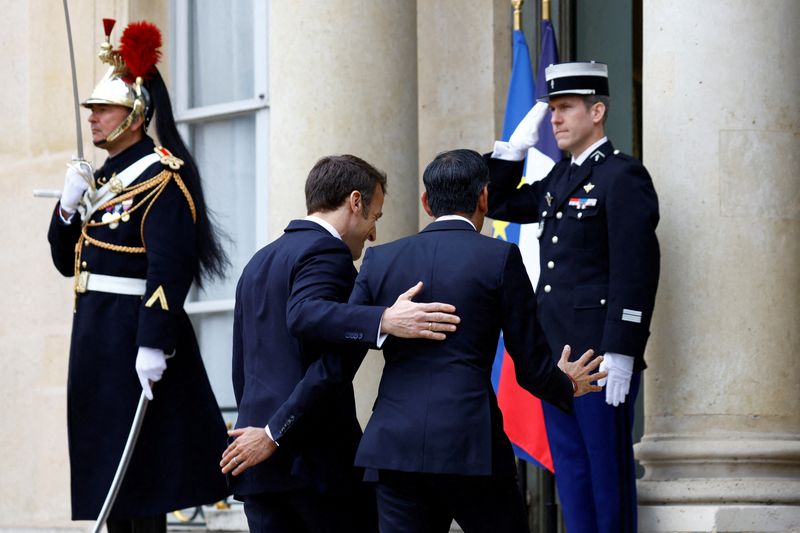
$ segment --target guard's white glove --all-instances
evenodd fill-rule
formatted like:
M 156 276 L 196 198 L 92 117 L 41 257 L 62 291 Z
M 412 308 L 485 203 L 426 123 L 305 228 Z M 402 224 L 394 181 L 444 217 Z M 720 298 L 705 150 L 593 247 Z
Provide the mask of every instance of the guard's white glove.
M 71 214 L 75 212 L 85 191 L 89 188 L 90 184 L 93 179 L 93 171 L 91 165 L 85 161 L 73 161 L 67 165 L 67 170 L 65 174 L 65 179 L 60 200 L 60 205 L 63 210 Z
M 606 403 L 610 405 L 617 406 L 624 403 L 630 387 L 630 383 L 633 371 L 634 357 L 611 352 L 608 352 L 603 355 L 604 359 L 601 363 L 598 370 L 601 372 L 608 371 L 608 377 L 598 380 L 598 385 L 606 387 Z
M 145 395 L 149 401 L 153 399 L 151 384 L 160 380 L 166 367 L 166 356 L 163 350 L 145 347 L 139 347 L 135 364 L 135 368 Z
M 501 141 L 496 141 L 492 157 L 510 161 L 522 161 L 526 156 L 529 148 L 533 147 L 539 139 L 539 135 L 538 130 L 547 113 L 549 107 L 547 103 L 543 102 L 537 102 L 531 109 L 518 125 L 507 142 Z

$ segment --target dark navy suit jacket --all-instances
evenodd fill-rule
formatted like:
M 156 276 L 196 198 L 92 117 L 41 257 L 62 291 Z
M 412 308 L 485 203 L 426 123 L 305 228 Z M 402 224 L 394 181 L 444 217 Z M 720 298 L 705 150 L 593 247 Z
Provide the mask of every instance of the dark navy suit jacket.
M 233 385 L 239 411 L 236 427 L 268 425 L 280 447 L 270 459 L 230 479 L 234 494 L 242 496 L 315 485 L 321 490 L 332 490 L 345 478 L 352 476 L 353 459 L 361 430 L 356 418 L 352 384 L 343 382 L 324 402 L 314 402 L 318 376 L 323 376 L 324 364 L 313 367 L 320 373 L 306 372 L 325 350 L 341 349 L 345 357 L 359 358 L 376 340 L 383 308 L 345 305 L 356 276 L 350 251 L 345 244 L 313 221 L 295 220 L 290 223 L 282 236 L 255 254 L 244 270 L 237 287 L 233 337 Z M 293 393 L 302 379 L 303 386 Z
M 502 418 L 491 383 L 491 370 L 499 334 L 503 330 L 505 345 L 514 361 L 518 383 L 530 392 L 566 411 L 572 408 L 572 386 L 568 378 L 552 362 L 536 320 L 536 300 L 518 248 L 514 245 L 478 234 L 465 220 L 447 220 L 432 223 L 419 234 L 367 250 L 350 302 L 355 304 L 390 305 L 399 294 L 422 279 L 425 288 L 416 301 L 438 301 L 452 303 L 461 319 L 458 330 L 442 342 L 389 337 L 383 346 L 385 365 L 376 402 L 357 453 L 356 464 L 368 468 L 417 472 L 474 475 L 514 475 L 513 451 L 503 430 Z

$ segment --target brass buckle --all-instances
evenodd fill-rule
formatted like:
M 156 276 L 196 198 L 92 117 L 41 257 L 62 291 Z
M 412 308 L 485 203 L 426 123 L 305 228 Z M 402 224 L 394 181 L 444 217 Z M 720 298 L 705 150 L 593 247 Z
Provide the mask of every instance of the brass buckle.
M 83 293 L 87 292 L 88 285 L 88 281 L 90 273 L 87 271 L 81 271 L 77 279 L 75 286 L 75 293 Z

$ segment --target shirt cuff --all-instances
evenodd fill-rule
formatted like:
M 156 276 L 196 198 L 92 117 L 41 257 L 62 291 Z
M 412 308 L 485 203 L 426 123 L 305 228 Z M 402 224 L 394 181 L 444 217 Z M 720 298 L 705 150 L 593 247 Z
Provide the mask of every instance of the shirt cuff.
M 388 333 L 381 333 L 382 320 L 382 316 L 379 322 L 377 338 L 376 343 L 377 348 L 380 349 L 385 341 L 388 337 Z
M 280 445 L 273 437 L 268 425 L 264 427 L 266 434 L 271 441 L 272 441 L 279 447 Z
M 70 224 L 73 217 L 74 217 L 75 211 L 69 213 L 69 217 L 65 219 L 62 214 L 62 211 L 66 211 L 68 210 L 64 209 L 59 205 L 57 208 L 58 214 L 59 217 L 64 224 Z

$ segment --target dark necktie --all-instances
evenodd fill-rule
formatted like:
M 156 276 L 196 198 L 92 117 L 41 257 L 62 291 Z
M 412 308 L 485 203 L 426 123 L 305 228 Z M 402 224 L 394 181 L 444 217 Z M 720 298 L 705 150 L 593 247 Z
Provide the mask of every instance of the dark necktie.
M 574 181 L 576 177 L 578 170 L 579 166 L 575 163 L 571 163 L 569 171 L 568 188 L 570 188 L 571 189 L 574 185 Z
M 574 187 L 576 177 L 578 172 L 579 166 L 573 163 L 569 167 L 567 175 L 561 184 L 561 188 L 558 192 L 557 199 L 559 203 L 565 199 L 567 195 L 571 192 Z

